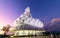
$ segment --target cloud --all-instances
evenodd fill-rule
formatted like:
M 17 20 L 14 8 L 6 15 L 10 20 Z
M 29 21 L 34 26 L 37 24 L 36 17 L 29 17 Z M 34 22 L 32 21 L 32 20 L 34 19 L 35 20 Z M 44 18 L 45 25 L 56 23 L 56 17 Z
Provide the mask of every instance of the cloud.
M 57 31 L 60 32 L 60 18 L 56 18 L 52 19 L 52 21 L 48 24 L 46 25 L 45 29 L 48 31 L 55 31 L 53 32 Z M 47 28 L 46 29 L 46 27 L 47 27 Z

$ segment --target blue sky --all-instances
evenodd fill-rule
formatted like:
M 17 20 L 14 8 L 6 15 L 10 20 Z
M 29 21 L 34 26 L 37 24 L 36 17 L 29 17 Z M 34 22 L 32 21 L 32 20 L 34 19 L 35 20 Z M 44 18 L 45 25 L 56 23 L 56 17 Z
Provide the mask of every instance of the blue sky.
M 38 18 L 42 20 L 44 22 L 48 23 L 49 22 L 54 18 L 60 18 L 60 0 L 22 0 L 22 3 L 21 1 L 23 8 L 23 9 L 27 7 L 28 5 L 31 9 L 31 13 L 34 18 Z
M 43 21 L 44 23 L 49 23 L 53 18 L 60 18 L 60 0 L 0 0 L 0 17 L 1 19 L 0 19 L 0 22 L 1 24 L 12 24 L 14 20 L 19 17 L 24 11 L 27 6 L 29 6 L 31 10 L 31 14 L 34 18 L 38 18 Z M 4 22 L 5 20 L 6 22 Z M 8 19 L 6 20 L 6 19 Z M 4 18 L 4 19 L 3 19 Z M 7 21 L 8 20 L 8 21 Z M 10 21 L 11 20 L 11 21 Z

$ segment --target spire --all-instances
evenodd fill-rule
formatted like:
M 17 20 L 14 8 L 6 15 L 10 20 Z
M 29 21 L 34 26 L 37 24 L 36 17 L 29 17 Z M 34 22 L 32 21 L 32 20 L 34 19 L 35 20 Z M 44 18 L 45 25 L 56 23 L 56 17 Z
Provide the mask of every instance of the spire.
M 27 7 L 25 10 L 25 14 L 28 13 L 30 13 L 30 7 Z

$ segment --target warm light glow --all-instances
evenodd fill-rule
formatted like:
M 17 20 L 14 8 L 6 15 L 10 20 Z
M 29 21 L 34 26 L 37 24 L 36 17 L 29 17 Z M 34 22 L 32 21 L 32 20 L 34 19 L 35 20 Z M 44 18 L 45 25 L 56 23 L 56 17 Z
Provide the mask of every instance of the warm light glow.
M 8 24 L 11 25 L 11 24 L 8 20 L 2 19 L 0 21 L 0 29 L 2 29 L 2 27 L 8 25 Z
M 0 23 L 0 29 L 3 29 L 1 28 L 7 24 Z

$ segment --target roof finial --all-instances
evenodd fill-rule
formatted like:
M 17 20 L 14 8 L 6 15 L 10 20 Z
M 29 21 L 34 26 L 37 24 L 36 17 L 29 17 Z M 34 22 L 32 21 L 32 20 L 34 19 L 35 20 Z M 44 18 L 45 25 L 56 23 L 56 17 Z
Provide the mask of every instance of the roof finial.
M 30 13 L 30 7 L 28 7 L 25 9 L 25 13 L 26 12 Z

